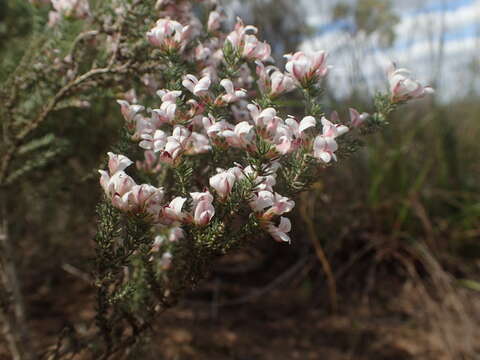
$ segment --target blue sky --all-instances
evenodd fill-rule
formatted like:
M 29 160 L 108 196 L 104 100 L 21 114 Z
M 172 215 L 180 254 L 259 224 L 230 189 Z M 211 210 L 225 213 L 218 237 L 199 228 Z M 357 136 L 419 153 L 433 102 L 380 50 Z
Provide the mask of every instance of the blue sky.
M 472 61 L 480 61 L 480 0 L 406 0 L 396 1 L 395 9 L 401 20 L 396 29 L 397 39 L 390 49 L 379 48 L 374 35 L 367 38 L 361 35 L 353 37 L 347 33 L 355 26 L 349 21 L 331 22 L 328 15 L 331 9 L 337 2 L 333 0 L 303 0 L 308 10 L 308 24 L 316 29 L 315 35 L 304 44 L 304 48 L 310 50 L 326 50 L 330 52 L 333 64 L 340 63 L 333 75 L 333 82 L 346 84 L 339 89 L 347 89 L 352 81 L 352 71 L 356 71 L 351 61 L 352 55 L 362 59 L 363 70 L 369 78 L 376 78 L 372 74 L 382 73 L 377 79 L 383 79 L 382 69 L 392 60 L 413 70 L 427 81 L 433 81 L 432 77 L 441 74 L 442 78 L 439 82 L 439 95 L 446 99 L 463 95 L 467 90 L 463 84 L 467 83 L 475 87 L 480 91 L 480 79 L 467 72 Z M 376 86 L 375 82 L 366 86 L 373 91 Z M 462 88 L 455 88 L 452 83 L 459 84 Z M 354 4 L 356 0 L 346 0 Z

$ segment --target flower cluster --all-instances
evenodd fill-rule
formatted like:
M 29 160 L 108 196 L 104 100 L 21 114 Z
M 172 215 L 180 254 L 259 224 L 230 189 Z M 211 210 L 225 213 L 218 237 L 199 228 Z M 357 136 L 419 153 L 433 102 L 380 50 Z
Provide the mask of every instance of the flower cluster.
M 316 102 L 321 80 L 328 74 L 327 54 L 323 51 L 310 54 L 302 52 L 286 55 L 287 63 L 283 71 L 272 62 L 270 45 L 259 40 L 257 27 L 244 24 L 239 18 L 231 33 L 222 33 L 221 11 L 211 11 L 205 26 L 208 36 L 201 36 L 199 20 L 167 1 L 169 17 L 158 20 L 146 35 L 146 39 L 168 62 L 171 77 L 149 83 L 164 84 L 169 88 L 157 90 L 156 108 L 149 108 L 124 100 L 118 100 L 131 141 L 144 151 L 144 159 L 137 159 L 136 166 L 132 171 L 159 183 L 138 185 L 124 170 L 134 162 L 122 155 L 109 153 L 109 172 L 100 170 L 102 187 L 113 205 L 125 213 L 142 213 L 156 228 L 171 229 L 168 238 L 175 239 L 211 233 L 209 228 L 217 234 L 238 234 L 241 222 L 263 230 L 279 242 L 290 242 L 291 221 L 285 216 L 296 206 L 291 194 L 307 189 L 319 170 L 338 160 L 338 150 L 355 142 L 363 133 L 357 129 L 370 126 L 370 119 L 378 119 L 387 114 L 381 112 L 370 114 L 349 108 L 350 122 L 342 122 L 335 110 L 327 118 Z M 392 69 L 389 74 L 390 88 L 390 105 L 421 97 L 433 91 L 411 79 L 407 71 Z M 276 100 L 283 95 L 297 90 L 306 97 L 305 113 L 298 117 L 287 115 Z M 158 235 L 153 246 L 158 247 L 167 237 Z M 163 260 L 168 265 L 171 254 Z
M 48 25 L 52 27 L 56 25 L 60 21 L 62 17 L 76 18 L 80 19 L 84 19 L 90 16 L 90 8 L 88 0 L 30 0 L 31 3 L 35 5 L 46 5 L 51 4 L 53 10 L 49 12 L 49 20 Z

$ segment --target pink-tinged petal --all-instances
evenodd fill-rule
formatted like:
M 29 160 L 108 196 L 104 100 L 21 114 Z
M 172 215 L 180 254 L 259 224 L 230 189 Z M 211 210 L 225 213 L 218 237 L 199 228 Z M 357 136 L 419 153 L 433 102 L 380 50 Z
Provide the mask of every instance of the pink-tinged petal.
M 181 84 L 191 92 L 194 93 L 195 89 L 195 87 L 198 83 L 198 79 L 193 75 L 189 74 L 185 76 Z
M 203 200 L 210 202 L 213 202 L 213 197 L 208 190 L 205 192 L 194 192 L 190 193 L 190 195 L 193 201 L 194 205 L 194 207 L 199 202 Z
M 199 201 L 195 208 L 194 213 L 194 221 L 197 225 L 202 226 L 204 226 L 208 224 L 213 217 L 215 213 L 215 210 L 212 204 L 208 199 L 204 199 L 204 200 Z
M 326 163 L 329 163 L 332 159 L 332 155 L 333 154 L 323 151 L 319 153 L 319 159 Z
M 197 96 L 202 96 L 209 90 L 211 83 L 211 79 L 209 75 L 202 77 L 199 81 L 195 86 L 194 94 Z
M 233 94 L 234 92 L 234 87 L 232 81 L 228 79 L 223 79 L 220 83 L 220 84 L 225 90 L 227 94 Z
M 282 242 L 286 242 L 290 243 L 291 241 L 290 237 L 286 234 L 291 231 L 291 223 L 289 219 L 284 217 L 280 217 L 280 223 L 278 227 L 271 223 L 267 225 L 267 230 L 276 241 Z
M 364 122 L 369 116 L 369 114 L 368 113 L 364 113 L 360 114 L 357 110 L 353 108 L 349 108 L 350 118 L 351 123 L 353 127 L 357 127 L 361 126 Z
M 284 155 L 291 151 L 293 147 L 292 146 L 292 141 L 286 137 L 282 137 L 280 143 L 276 145 L 276 149 L 280 154 Z
M 300 123 L 299 128 L 299 132 L 302 133 L 306 130 L 312 127 L 315 127 L 316 125 L 316 119 L 312 116 L 306 116 L 308 117 L 304 117 Z
M 109 160 L 108 165 L 111 176 L 112 175 L 119 171 L 123 171 L 124 170 L 132 164 L 134 163 L 124 155 L 118 155 L 108 151 L 107 155 L 109 156 Z
M 342 125 L 337 125 L 336 128 L 337 132 L 337 136 L 340 136 L 348 132 L 349 130 L 350 129 L 346 126 Z
M 278 229 L 282 232 L 286 233 L 290 232 L 292 227 L 291 228 L 291 223 L 289 219 L 285 217 L 281 217 L 280 219 L 280 223 Z
M 230 193 L 236 180 L 236 175 L 229 170 L 223 171 L 213 176 L 209 179 L 209 183 L 211 187 L 215 189 L 222 199 L 226 198 Z
M 274 195 L 272 192 L 268 191 L 264 190 L 266 191 L 260 191 L 256 196 L 254 200 L 250 202 L 250 205 L 253 211 L 257 212 L 261 212 L 266 208 L 274 205 Z
M 104 192 L 108 194 L 108 185 L 110 180 L 110 176 L 109 175 L 106 171 L 102 170 L 98 170 L 101 176 L 100 177 L 100 183 L 104 191 Z
M 182 197 L 176 197 L 171 201 L 169 205 L 164 208 L 164 213 L 165 217 L 174 221 L 182 221 L 185 219 L 186 215 L 182 213 L 182 209 L 184 204 L 187 199 Z

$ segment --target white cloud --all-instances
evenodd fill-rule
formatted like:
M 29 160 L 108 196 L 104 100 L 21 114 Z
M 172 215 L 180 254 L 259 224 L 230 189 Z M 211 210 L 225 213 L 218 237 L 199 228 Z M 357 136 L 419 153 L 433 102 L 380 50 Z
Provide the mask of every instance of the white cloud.
M 360 37 L 354 38 L 338 30 L 328 32 L 305 42 L 302 46 L 302 50 L 328 50 L 331 54 L 330 61 L 335 67 L 331 73 L 329 80 L 339 95 L 347 95 L 352 87 L 358 84 L 362 89 L 373 91 L 385 86 L 385 68 L 390 61 L 394 61 L 413 70 L 425 84 L 433 81 L 432 77 L 439 75 L 437 96 L 446 99 L 463 96 L 470 87 L 480 88 L 479 80 L 470 74 L 469 65 L 474 61 L 479 61 L 480 35 L 480 0 L 475 1 L 444 13 L 437 11 L 426 13 L 417 12 L 405 13 L 396 28 L 397 38 L 395 46 L 389 49 L 379 49 L 374 36 L 367 39 Z M 442 49 L 440 45 L 442 29 L 446 30 Z M 432 5 L 439 4 L 440 0 L 436 0 Z M 442 16 L 444 23 L 442 28 Z

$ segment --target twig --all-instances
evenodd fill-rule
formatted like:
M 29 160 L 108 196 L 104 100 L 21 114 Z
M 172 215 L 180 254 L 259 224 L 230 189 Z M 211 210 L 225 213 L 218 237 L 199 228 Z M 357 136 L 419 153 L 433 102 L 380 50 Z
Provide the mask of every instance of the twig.
M 128 62 L 115 68 L 109 67 L 92 69 L 73 80 L 59 90 L 55 96 L 50 101 L 36 118 L 15 137 L 9 149 L 3 157 L 0 172 L 0 186 L 4 185 L 10 163 L 13 159 L 18 148 L 24 139 L 29 135 L 42 123 L 43 123 L 48 116 L 55 108 L 58 103 L 75 87 L 92 78 L 103 74 L 120 72 L 126 69 L 131 64 Z
M 307 232 L 310 239 L 314 247 L 315 252 L 324 272 L 326 277 L 329 294 L 331 310 L 334 314 L 337 310 L 337 292 L 335 276 L 334 276 L 329 262 L 321 244 L 316 234 L 316 230 L 313 222 L 310 216 L 309 207 L 310 203 L 310 199 L 307 193 L 303 193 L 301 196 L 301 205 L 299 209 L 303 220 L 307 226 Z
M 26 321 L 23 299 L 20 288 L 20 281 L 18 276 L 14 259 L 13 251 L 8 233 L 8 225 L 6 217 L 6 206 L 4 197 L 1 198 L 1 210 L 2 222 L 0 230 L 0 248 L 1 274 L 2 286 L 6 291 L 2 291 L 7 299 L 2 299 L 2 303 L 0 307 L 0 317 L 4 325 L 3 329 L 9 345 L 10 351 L 14 360 L 31 360 L 36 358 L 31 348 L 31 343 Z M 9 311 L 9 306 L 13 306 L 13 311 Z
M 90 276 L 86 273 L 70 264 L 66 263 L 62 265 L 62 269 L 66 272 L 80 279 L 89 284 L 92 284 L 92 280 Z

